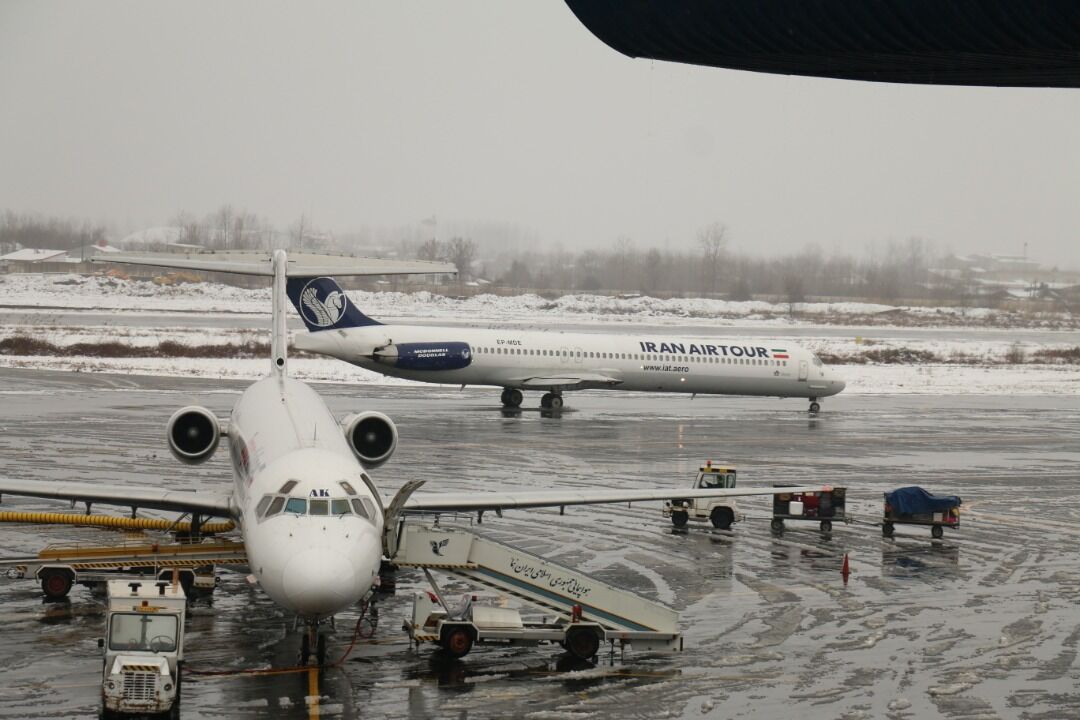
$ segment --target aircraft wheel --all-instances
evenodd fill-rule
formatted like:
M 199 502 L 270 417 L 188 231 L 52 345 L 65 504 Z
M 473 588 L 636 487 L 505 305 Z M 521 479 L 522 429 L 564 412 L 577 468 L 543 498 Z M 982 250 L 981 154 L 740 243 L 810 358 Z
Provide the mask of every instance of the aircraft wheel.
M 74 579 L 73 573 L 69 570 L 61 569 L 51 569 L 43 572 L 40 577 L 42 590 L 46 598 L 51 601 L 56 601 L 61 600 L 67 597 L 72 587 Z
M 555 395 L 553 394 L 549 402 L 549 408 L 553 410 L 562 410 L 564 402 L 562 397 L 559 395 Z
M 832 530 L 832 524 L 830 520 L 822 520 L 820 523 L 820 531 L 823 533 L 830 533 Z
M 541 398 L 540 402 L 541 408 L 546 409 L 551 409 L 551 402 L 554 395 L 551 393 L 545 393 Z
M 710 519 L 714 528 L 727 530 L 730 529 L 734 519 L 732 510 L 728 508 L 717 507 L 711 512 Z
M 685 527 L 688 522 L 688 513 L 685 511 L 673 511 L 671 515 L 671 519 L 673 526 L 680 528 Z
M 931 532 L 933 539 L 941 539 L 943 536 L 943 527 L 939 525 L 933 525 Z
M 504 390 L 501 398 L 504 406 L 512 408 L 520 407 L 523 400 L 523 396 L 520 390 L 509 388 Z
M 771 522 L 770 526 L 772 531 L 773 532 L 778 534 L 783 532 L 784 528 L 784 524 L 782 519 L 778 518 L 774 518 Z
M 813 414 L 819 413 L 821 407 L 818 402 L 811 402 L 809 408 L 809 412 Z
M 470 652 L 474 642 L 470 628 L 463 625 L 454 625 L 448 627 L 444 626 L 440 640 L 440 644 L 445 654 L 452 658 L 462 658 Z
M 588 660 L 594 657 L 598 653 L 600 642 L 600 638 L 598 634 L 595 630 L 588 628 L 572 628 L 566 635 L 565 645 L 567 649 L 573 656 L 582 660 Z
M 885 522 L 882 526 L 882 532 L 884 537 L 889 538 L 893 537 L 895 530 L 894 524 L 890 522 Z

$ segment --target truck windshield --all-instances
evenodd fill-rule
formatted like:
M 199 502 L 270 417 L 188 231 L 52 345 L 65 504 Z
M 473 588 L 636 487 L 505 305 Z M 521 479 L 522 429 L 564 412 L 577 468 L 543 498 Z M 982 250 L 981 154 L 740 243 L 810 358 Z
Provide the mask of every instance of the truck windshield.
M 170 652 L 176 651 L 177 641 L 177 619 L 175 615 L 160 615 L 145 613 L 117 613 L 112 616 L 110 624 L 109 645 L 110 650 L 133 651 Z
M 731 473 L 724 474 L 718 473 L 702 473 L 701 479 L 698 487 L 712 489 L 730 489 L 735 487 L 735 474 Z

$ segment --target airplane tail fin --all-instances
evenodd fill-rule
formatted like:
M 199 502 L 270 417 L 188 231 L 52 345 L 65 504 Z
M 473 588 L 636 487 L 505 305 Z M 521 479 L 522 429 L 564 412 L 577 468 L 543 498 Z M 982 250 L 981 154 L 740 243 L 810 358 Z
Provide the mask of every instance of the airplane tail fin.
M 287 294 L 309 331 L 317 331 L 379 325 L 383 324 L 366 316 L 349 300 L 347 295 L 331 277 L 289 277 L 287 283 Z

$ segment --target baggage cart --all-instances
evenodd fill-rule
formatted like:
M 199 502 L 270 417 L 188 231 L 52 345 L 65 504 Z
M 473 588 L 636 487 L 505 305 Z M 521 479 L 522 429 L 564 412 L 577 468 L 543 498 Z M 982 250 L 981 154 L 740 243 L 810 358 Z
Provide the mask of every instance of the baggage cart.
M 778 492 L 774 495 L 771 528 L 774 533 L 783 533 L 785 520 L 817 521 L 821 532 L 827 534 L 831 532 L 833 521 L 850 522 L 846 509 L 846 487 L 825 488 L 819 492 L 794 492 L 790 493 Z M 779 489 L 785 485 L 773 485 Z
M 954 529 L 959 528 L 961 498 L 957 496 L 936 496 L 917 486 L 911 486 L 884 493 L 884 511 L 882 525 L 883 536 L 890 539 L 894 534 L 896 525 L 913 525 L 930 526 L 933 539 L 942 539 L 946 527 Z

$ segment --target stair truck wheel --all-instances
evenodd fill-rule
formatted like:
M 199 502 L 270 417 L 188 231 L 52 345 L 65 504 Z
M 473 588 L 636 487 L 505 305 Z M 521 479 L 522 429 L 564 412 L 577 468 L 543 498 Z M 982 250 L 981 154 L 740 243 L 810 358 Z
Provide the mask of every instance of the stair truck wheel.
M 569 630 L 566 635 L 565 644 L 566 649 L 575 657 L 582 660 L 588 660 L 594 657 L 598 652 L 600 643 L 600 637 L 596 630 L 592 628 L 577 627 Z
M 784 528 L 784 524 L 782 519 L 778 518 L 774 518 L 770 525 L 772 532 L 777 533 L 783 532 Z
M 823 533 L 831 533 L 832 529 L 832 524 L 830 520 L 822 520 L 820 523 L 820 531 Z
M 59 568 L 50 568 L 42 571 L 40 575 L 42 591 L 47 599 L 51 601 L 56 601 L 61 600 L 67 597 L 72 587 L 74 579 L 74 575 L 70 570 Z
M 673 526 L 680 528 L 685 527 L 688 522 L 688 513 L 685 511 L 673 511 L 671 515 L 671 519 Z
M 933 539 L 941 539 L 943 536 L 943 527 L 940 525 L 933 525 L 931 532 Z
M 893 537 L 895 529 L 893 523 L 889 522 L 885 522 L 882 526 L 882 532 L 884 537 L 889 538 Z
M 713 509 L 710 515 L 710 519 L 714 528 L 726 530 L 730 528 L 734 519 L 733 514 L 730 508 L 718 507 Z
M 462 658 L 470 652 L 474 641 L 471 629 L 465 625 L 451 625 L 442 627 L 440 644 L 444 653 L 451 658 Z

